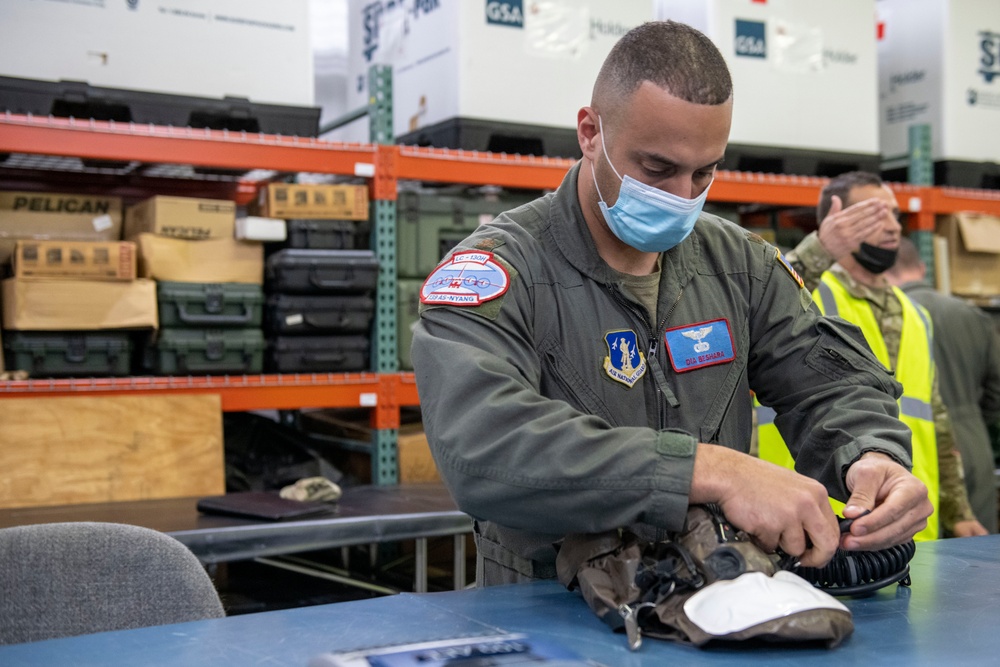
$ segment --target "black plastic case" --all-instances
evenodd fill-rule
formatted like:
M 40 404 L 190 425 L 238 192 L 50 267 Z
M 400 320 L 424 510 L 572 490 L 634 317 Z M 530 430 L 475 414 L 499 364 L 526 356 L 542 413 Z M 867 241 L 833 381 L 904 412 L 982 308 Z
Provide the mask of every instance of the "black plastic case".
M 369 332 L 374 314 L 374 299 L 367 295 L 345 295 L 323 296 L 280 294 L 273 294 L 267 298 L 265 314 L 265 330 L 270 334 L 288 335 L 343 334 L 365 334 Z
M 284 249 L 274 253 L 267 258 L 265 268 L 265 288 L 270 292 L 310 294 L 353 293 L 368 293 L 376 288 L 378 276 L 378 261 L 371 250 L 336 250 Z

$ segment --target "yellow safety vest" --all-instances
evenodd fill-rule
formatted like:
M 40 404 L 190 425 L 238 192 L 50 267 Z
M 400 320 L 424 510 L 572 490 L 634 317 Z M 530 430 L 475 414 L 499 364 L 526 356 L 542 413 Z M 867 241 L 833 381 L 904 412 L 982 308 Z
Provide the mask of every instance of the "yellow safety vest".
M 933 360 L 932 329 L 930 320 L 923 308 L 913 302 L 898 288 L 892 287 L 903 308 L 903 326 L 895 376 L 903 387 L 903 394 L 899 401 L 900 420 L 912 431 L 912 448 L 913 474 L 926 485 L 934 510 L 926 528 L 915 536 L 915 540 L 931 540 L 939 538 L 939 481 L 937 447 L 931 398 L 935 368 Z M 831 272 L 825 272 L 812 297 L 825 315 L 838 316 L 860 327 L 875 355 L 886 368 L 890 367 L 886 345 L 871 307 L 865 300 L 852 297 Z M 775 413 L 772 409 L 758 405 L 757 412 L 759 457 L 794 470 L 794 461 L 774 422 Z M 843 503 L 830 499 L 835 511 L 839 514 L 844 507 Z

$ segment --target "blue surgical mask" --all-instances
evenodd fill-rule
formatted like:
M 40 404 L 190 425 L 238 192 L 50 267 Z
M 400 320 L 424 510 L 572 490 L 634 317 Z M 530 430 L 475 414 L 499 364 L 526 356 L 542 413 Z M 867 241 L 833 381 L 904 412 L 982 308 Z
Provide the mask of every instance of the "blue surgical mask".
M 679 244 L 691 233 L 707 199 L 708 187 L 695 199 L 686 199 L 642 183 L 626 175 L 622 177 L 611 162 L 606 149 L 601 118 L 598 116 L 604 155 L 615 174 L 623 182 L 616 203 L 609 209 L 599 189 L 593 167 L 591 171 L 600 200 L 600 209 L 611 231 L 624 243 L 642 252 L 664 252 Z

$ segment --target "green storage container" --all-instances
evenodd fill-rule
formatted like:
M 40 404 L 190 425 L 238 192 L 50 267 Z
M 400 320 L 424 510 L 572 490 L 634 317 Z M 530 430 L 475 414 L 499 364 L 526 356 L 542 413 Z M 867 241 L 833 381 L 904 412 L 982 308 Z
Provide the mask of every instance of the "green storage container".
M 67 377 L 124 376 L 130 373 L 132 344 L 128 332 L 33 332 L 5 331 L 3 344 L 6 355 L 5 361 L 8 370 L 25 370 L 32 377 Z
M 162 329 L 146 357 L 152 373 L 163 375 L 244 374 L 262 373 L 265 342 L 261 329 Z
M 199 283 L 162 281 L 157 283 L 157 296 L 160 326 L 166 328 L 242 328 L 261 327 L 264 296 L 261 285 L 242 283 Z
M 419 302 L 420 290 L 424 281 L 420 279 L 406 279 L 400 278 L 397 284 L 397 338 L 399 354 L 399 364 L 401 370 L 413 370 L 410 350 L 413 334 L 413 327 L 419 318 Z
M 536 198 L 539 194 L 513 193 L 503 191 L 486 195 L 479 193 L 442 194 L 420 190 L 399 192 L 397 200 L 397 252 L 398 274 L 401 278 L 426 278 L 446 254 L 480 225 L 489 222 L 500 213 L 510 210 Z

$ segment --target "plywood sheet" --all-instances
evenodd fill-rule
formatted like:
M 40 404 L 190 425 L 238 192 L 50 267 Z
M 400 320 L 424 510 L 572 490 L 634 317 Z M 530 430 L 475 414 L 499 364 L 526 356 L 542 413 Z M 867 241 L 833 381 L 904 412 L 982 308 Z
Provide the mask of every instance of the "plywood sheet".
M 221 401 L 217 395 L 143 396 L 101 396 L 14 398 L 0 400 L 0 507 L 4 508 L 221 494 L 225 492 Z

